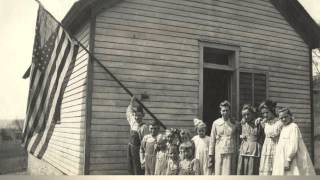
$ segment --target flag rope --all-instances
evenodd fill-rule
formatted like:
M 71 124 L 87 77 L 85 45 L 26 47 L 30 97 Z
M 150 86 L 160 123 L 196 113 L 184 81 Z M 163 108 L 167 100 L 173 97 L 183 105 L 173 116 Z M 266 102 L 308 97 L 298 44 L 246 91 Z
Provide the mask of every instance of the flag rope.
M 100 60 L 99 60 L 83 45 L 78 39 L 68 32 L 60 22 L 45 8 L 39 0 L 35 0 L 53 19 L 57 22 L 60 27 L 64 29 L 71 38 L 77 42 L 80 47 L 84 49 L 87 54 L 91 57 L 89 60 L 93 60 L 99 64 L 117 83 L 125 90 L 127 94 L 129 94 L 132 98 L 133 94 L 128 88 L 124 86 L 120 80 L 118 80 L 110 70 L 102 64 Z M 136 100 L 140 106 L 141 105 L 145 111 L 165 129 L 166 129 L 166 127 L 151 111 L 138 99 L 136 99 Z

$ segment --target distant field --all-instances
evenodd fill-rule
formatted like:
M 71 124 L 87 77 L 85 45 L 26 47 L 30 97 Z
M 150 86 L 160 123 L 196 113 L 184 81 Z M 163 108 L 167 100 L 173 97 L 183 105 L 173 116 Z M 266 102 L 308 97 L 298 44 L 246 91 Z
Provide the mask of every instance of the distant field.
M 4 142 L 0 144 L 0 174 L 4 174 L 8 173 L 25 171 L 27 168 L 27 154 L 25 150 L 20 146 L 20 142 Z
M 21 146 L 21 136 L 23 124 L 23 120 L 0 120 L 0 174 L 14 174 L 18 173 L 23 172 L 27 169 L 27 154 L 25 150 Z

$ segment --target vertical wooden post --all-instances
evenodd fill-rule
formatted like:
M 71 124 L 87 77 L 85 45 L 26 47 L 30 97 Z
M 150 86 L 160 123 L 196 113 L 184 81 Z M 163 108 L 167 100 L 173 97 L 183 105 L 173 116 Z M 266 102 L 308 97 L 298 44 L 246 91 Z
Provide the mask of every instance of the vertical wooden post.
M 314 150 L 315 146 L 314 145 L 315 141 L 314 134 L 314 125 L 315 125 L 314 121 L 314 117 L 313 100 L 313 78 L 312 57 L 312 48 L 309 48 L 309 67 L 310 87 L 310 103 L 311 115 L 310 113 L 311 119 L 311 127 L 310 131 L 311 135 L 311 157 L 313 164 L 315 160 L 315 154 Z
M 93 82 L 93 68 L 94 68 L 92 56 L 88 55 L 87 77 L 86 90 L 86 102 L 85 123 L 85 127 L 84 156 L 84 175 L 88 175 L 90 173 L 89 169 L 90 165 L 90 148 L 91 140 L 90 142 L 91 136 L 90 138 L 91 130 L 92 110 L 92 102 Z M 94 13 L 92 8 L 91 13 L 90 21 L 89 38 L 89 49 L 90 53 L 94 54 L 94 46 L 96 19 L 95 13 Z
M 203 119 L 203 94 L 204 90 L 203 88 L 204 80 L 203 76 L 204 72 L 204 61 L 203 57 L 204 57 L 203 53 L 204 49 L 203 49 L 204 47 L 198 40 L 200 53 L 199 60 L 199 90 L 198 107 L 198 117 L 201 119 Z

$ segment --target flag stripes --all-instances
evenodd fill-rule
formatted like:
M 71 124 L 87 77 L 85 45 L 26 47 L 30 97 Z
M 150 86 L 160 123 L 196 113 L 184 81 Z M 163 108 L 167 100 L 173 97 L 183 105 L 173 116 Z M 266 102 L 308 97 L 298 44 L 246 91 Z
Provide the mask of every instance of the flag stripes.
M 39 155 L 41 158 L 46 149 L 51 136 L 53 131 L 54 125 L 54 121 L 52 121 L 52 122 L 44 124 L 46 127 L 44 131 L 48 133 L 42 133 L 40 142 L 41 146 L 38 146 L 37 150 L 34 152 L 39 153 Z M 55 85 L 57 86 L 57 92 L 56 90 L 54 97 L 53 95 L 54 100 L 52 101 L 53 103 L 52 107 L 56 107 L 61 104 L 61 102 L 63 95 L 63 91 L 61 91 L 61 89 L 65 89 L 66 83 L 64 83 L 64 79 L 60 78 L 57 78 L 56 81 Z M 51 108 L 51 110 L 48 115 L 49 116 L 48 119 L 53 120 L 56 118 L 57 118 L 57 111 L 59 111 L 59 109 L 55 108 Z M 60 67 L 64 67 L 58 70 L 60 73 L 60 74 L 66 76 L 67 72 L 68 72 L 68 68 L 64 68 L 69 66 L 71 65 L 69 64 L 65 64 L 64 66 L 60 66 Z M 64 59 L 66 58 L 67 60 L 71 58 L 76 55 L 73 48 L 72 51 L 70 48 L 70 52 L 67 54 L 65 52 L 66 57 Z M 71 63 L 73 63 L 71 66 L 75 65 L 73 60 Z M 70 63 L 71 62 L 69 61 L 64 62 L 66 63 Z M 70 77 L 69 75 L 68 80 Z
M 27 111 L 27 120 L 29 120 L 28 125 L 28 130 L 32 132 L 34 131 L 38 124 L 38 121 L 33 121 L 37 119 L 38 119 L 38 112 L 42 112 L 42 106 L 45 99 L 41 97 L 46 97 L 49 89 L 48 88 L 48 83 L 50 83 L 51 82 L 47 80 L 50 79 L 52 75 L 51 75 L 55 69 L 55 67 L 52 67 L 53 62 L 57 59 L 55 59 L 55 54 L 53 53 L 50 61 L 47 68 L 46 72 L 45 73 L 47 74 L 42 74 L 43 72 L 36 70 L 35 66 L 32 66 L 33 74 L 31 75 L 35 75 L 35 79 L 31 76 L 34 80 L 33 82 L 31 79 L 31 89 L 29 105 L 30 107 Z M 29 137 L 25 137 L 29 139 L 29 138 L 31 134 L 27 132 L 25 135 L 29 135 Z M 58 41 L 59 43 L 59 37 L 58 39 L 57 37 L 56 42 Z
M 59 53 L 59 57 L 57 59 L 61 61 L 56 61 L 55 65 L 54 63 L 54 68 L 56 68 L 56 69 L 53 74 L 49 74 L 51 75 L 51 81 L 47 84 L 51 87 L 49 87 L 49 92 L 50 96 L 46 96 L 45 101 L 45 105 L 44 109 L 48 110 L 46 111 L 42 111 L 40 115 L 39 120 L 40 126 L 38 126 L 39 130 L 36 130 L 36 132 L 40 132 L 40 134 L 42 133 L 44 129 L 46 124 L 42 122 L 46 119 L 52 120 L 53 119 L 49 118 L 49 113 L 56 108 L 51 108 L 56 106 L 52 104 L 54 96 L 56 96 L 56 92 L 58 92 L 57 84 L 59 79 L 59 75 L 61 75 L 61 70 L 65 65 L 65 61 L 67 60 L 66 56 L 70 51 L 70 43 L 66 41 L 64 41 L 62 47 L 62 49 L 64 53 Z M 41 136 L 38 136 L 35 141 L 33 145 L 33 146 L 37 146 L 40 140 Z M 35 147 L 34 147 L 30 150 L 31 154 L 33 152 Z M 49 120 L 47 123 L 50 124 Z
M 49 101 L 49 98 L 52 90 L 56 90 L 49 86 L 52 84 L 53 76 L 53 75 L 56 70 L 56 65 L 60 59 L 57 56 L 53 55 L 52 59 L 48 65 L 48 69 L 50 69 L 47 76 L 46 77 L 45 82 L 42 83 L 42 90 L 40 94 L 36 94 L 38 102 L 41 104 L 37 103 L 32 114 L 33 115 L 35 115 L 35 117 L 32 116 L 31 119 L 37 119 L 37 123 L 33 123 L 36 126 L 32 127 L 36 129 L 32 129 L 37 133 L 39 132 L 43 129 L 44 115 L 46 113 L 48 113 L 46 111 L 50 110 L 51 106 L 48 105 Z M 58 40 L 61 38 L 58 37 L 56 41 L 60 42 L 55 50 L 56 50 L 54 54 L 60 54 L 61 49 L 64 44 L 65 47 L 65 43 L 62 39 L 64 39 L 64 36 L 62 36 L 61 39 L 63 41 Z M 27 150 L 30 150 L 29 146 Z
M 75 59 L 78 49 L 78 48 L 63 29 L 48 13 L 40 4 L 38 14 L 36 32 L 33 55 L 33 61 L 30 72 L 30 87 L 27 111 L 23 134 L 23 143 L 29 152 L 40 158 L 43 156 L 55 126 L 55 122 L 60 119 L 60 107 L 65 87 L 71 74 L 68 72 L 73 70 Z

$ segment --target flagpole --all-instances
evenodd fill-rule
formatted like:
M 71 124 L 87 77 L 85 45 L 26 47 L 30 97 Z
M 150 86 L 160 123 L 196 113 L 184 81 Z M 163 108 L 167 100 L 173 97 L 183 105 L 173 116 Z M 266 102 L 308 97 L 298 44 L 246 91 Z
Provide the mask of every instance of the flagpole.
M 55 20 L 55 21 L 67 32 L 70 37 L 71 38 L 75 40 L 81 48 L 82 48 L 88 53 L 91 58 L 89 59 L 93 59 L 96 62 L 112 77 L 126 92 L 128 94 L 132 97 L 133 95 L 133 93 L 126 87 L 114 76 L 112 72 L 103 65 L 100 60 L 99 60 L 83 45 L 78 39 L 68 32 L 60 22 L 48 11 L 46 9 L 39 0 L 34 0 Z M 165 129 L 166 129 L 166 126 L 150 111 L 139 99 L 135 99 L 138 103 L 138 104 L 142 106 L 151 117 L 155 120 Z

